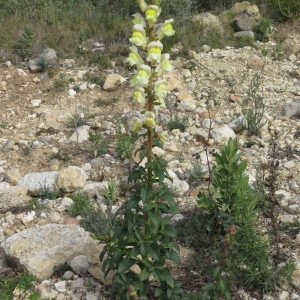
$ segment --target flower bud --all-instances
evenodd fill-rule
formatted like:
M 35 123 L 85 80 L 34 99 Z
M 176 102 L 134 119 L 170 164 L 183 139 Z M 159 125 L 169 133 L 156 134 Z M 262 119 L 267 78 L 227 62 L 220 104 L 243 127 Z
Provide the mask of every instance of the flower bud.
M 143 88 L 137 87 L 136 88 L 134 92 L 133 101 L 138 103 L 142 106 L 144 107 L 145 105 L 146 99 L 145 94 L 145 90 Z
M 155 128 L 156 124 L 154 119 L 152 118 L 147 118 L 144 120 L 144 124 L 148 127 L 151 128 Z
M 143 0 L 138 0 L 138 4 L 140 8 L 143 12 L 146 10 L 147 6 L 146 2 Z
M 167 90 L 166 81 L 162 79 L 161 80 L 157 80 L 154 84 L 154 90 L 156 95 L 158 99 L 162 98 L 163 100 L 167 95 Z

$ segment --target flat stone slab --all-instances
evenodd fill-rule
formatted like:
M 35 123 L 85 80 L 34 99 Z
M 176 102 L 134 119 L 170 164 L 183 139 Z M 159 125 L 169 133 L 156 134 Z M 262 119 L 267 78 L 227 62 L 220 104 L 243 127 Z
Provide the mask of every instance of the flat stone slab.
M 105 283 L 99 257 L 100 252 L 102 251 L 103 247 L 99 242 L 91 238 L 90 234 L 80 227 L 76 225 L 48 224 L 43 226 L 27 229 L 11 236 L 1 243 L 7 258 L 20 268 L 36 276 L 38 280 L 43 280 L 51 277 L 54 271 L 54 267 L 66 262 L 70 263 L 73 258 L 80 255 L 86 255 L 92 275 L 97 276 L 97 278 Z M 111 277 L 106 279 L 111 281 Z

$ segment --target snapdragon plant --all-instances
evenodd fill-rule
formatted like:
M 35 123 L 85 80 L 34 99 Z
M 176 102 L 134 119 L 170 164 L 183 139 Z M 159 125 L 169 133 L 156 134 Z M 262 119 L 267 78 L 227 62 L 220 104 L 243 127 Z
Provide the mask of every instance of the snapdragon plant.
M 152 150 L 153 146 L 162 145 L 168 138 L 167 132 L 157 130 L 157 112 L 160 108 L 165 106 L 164 100 L 167 94 L 167 88 L 166 81 L 161 77 L 164 73 L 172 70 L 169 53 L 163 53 L 162 39 L 175 33 L 172 26 L 173 19 L 167 20 L 159 26 L 156 21 L 161 13 L 160 0 L 151 0 L 147 3 L 143 0 L 137 0 L 142 13 L 133 14 L 133 32 L 130 40 L 132 44 L 129 55 L 126 61 L 135 70 L 130 83 L 134 89 L 133 100 L 140 104 L 142 118 L 135 117 L 131 119 L 130 124 L 131 130 L 140 132 L 140 137 L 143 141 L 140 151 L 143 162 L 135 165 L 129 176 L 129 181 L 133 183 L 130 197 L 121 207 L 117 213 L 116 218 L 122 218 L 122 223 L 119 229 L 109 235 L 106 240 L 106 245 L 100 257 L 103 262 L 103 269 L 106 275 L 111 271 L 115 272 L 111 291 L 113 299 L 183 299 L 182 290 L 179 283 L 174 279 L 166 265 L 166 261 L 169 260 L 179 264 L 180 260 L 178 253 L 179 247 L 175 242 L 176 232 L 166 215 L 176 213 L 178 209 L 171 193 L 163 182 L 168 176 L 165 161 L 153 155 Z

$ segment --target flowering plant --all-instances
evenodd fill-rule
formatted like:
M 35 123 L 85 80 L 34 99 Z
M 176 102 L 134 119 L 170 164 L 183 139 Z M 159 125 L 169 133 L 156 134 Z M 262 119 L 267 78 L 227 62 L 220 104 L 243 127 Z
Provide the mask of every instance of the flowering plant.
M 119 230 L 111 234 L 101 255 L 102 260 L 107 255 L 102 266 L 106 276 L 111 270 L 115 271 L 111 293 L 119 295 L 120 299 L 125 299 L 124 295 L 136 299 L 183 299 L 180 284 L 174 280 L 165 264 L 167 259 L 180 264 L 178 252 L 179 248 L 174 241 L 176 232 L 170 221 L 165 215 L 176 213 L 177 208 L 171 192 L 164 183 L 164 179 L 168 177 L 165 161 L 153 155 L 152 150 L 153 146 L 163 144 L 168 138 L 168 132 L 157 132 L 157 113 L 160 107 L 166 106 L 164 100 L 167 94 L 166 80 L 162 78 L 163 73 L 173 70 L 170 60 L 170 55 L 163 52 L 163 45 L 161 41 L 165 36 L 172 36 L 175 32 L 172 27 L 173 19 L 167 20 L 159 26 L 156 24 L 161 13 L 160 0 L 137 0 L 142 13 L 133 14 L 133 32 L 130 40 L 132 44 L 129 55 L 126 61 L 135 70 L 130 83 L 134 89 L 133 100 L 140 105 L 142 118 L 133 117 L 129 123 L 132 130 L 137 131 L 143 130 L 140 135 L 144 140 L 142 149 L 145 154 L 146 160 L 145 166 L 136 163 L 129 176 L 129 180 L 134 184 L 131 192 L 131 196 L 121 207 L 117 213 L 122 216 L 122 223 Z

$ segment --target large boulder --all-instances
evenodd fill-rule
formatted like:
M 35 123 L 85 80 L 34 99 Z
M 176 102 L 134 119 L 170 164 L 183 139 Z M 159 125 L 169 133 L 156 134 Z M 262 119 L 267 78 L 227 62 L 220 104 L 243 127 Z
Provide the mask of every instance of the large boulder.
M 84 170 L 79 167 L 75 166 L 71 166 L 69 167 L 61 170 L 59 173 L 57 181 L 58 187 L 62 190 L 66 192 L 72 192 L 76 191 L 80 189 L 85 185 L 87 178 L 87 176 Z
M 251 31 L 259 22 L 261 20 L 261 16 L 258 7 L 255 5 L 250 5 L 252 6 L 248 6 L 235 17 L 233 21 L 233 25 L 234 29 L 236 32 L 243 31 Z
M 223 24 L 227 24 L 231 22 L 233 19 L 235 17 L 243 11 L 249 6 L 251 5 L 248 1 L 244 1 L 242 2 L 238 2 L 233 5 L 233 7 L 220 13 L 218 16 L 220 20 Z
M 199 23 L 199 28 L 203 27 L 202 28 L 202 32 L 198 32 L 200 33 L 206 37 L 208 37 L 213 34 L 217 34 L 222 35 L 224 32 L 223 26 L 218 17 L 218 16 L 212 14 L 207 12 L 208 13 L 203 13 L 195 15 L 192 19 L 192 22 L 197 23 Z M 196 31 L 195 34 L 197 34 Z
M 22 185 L 27 187 L 28 189 L 28 193 L 33 196 L 39 196 L 49 192 L 54 192 L 57 188 L 57 182 L 58 174 L 57 170 L 52 172 L 29 173 L 27 174 L 17 182 L 17 185 Z
M 66 262 L 70 264 L 75 257 L 82 255 L 86 255 L 89 266 L 88 271 L 96 278 L 107 284 L 111 283 L 112 276 L 108 276 L 107 280 L 104 280 L 104 275 L 101 268 L 101 263 L 99 259 L 99 255 L 103 249 L 103 245 L 99 244 L 99 242 L 91 238 L 89 233 L 84 231 L 82 228 L 76 225 L 48 224 L 43 226 L 27 229 L 17 233 L 6 239 L 1 244 L 6 255 L 10 262 L 11 262 L 21 269 L 26 271 L 36 276 L 38 280 L 43 280 L 51 277 L 54 271 L 54 267 Z

